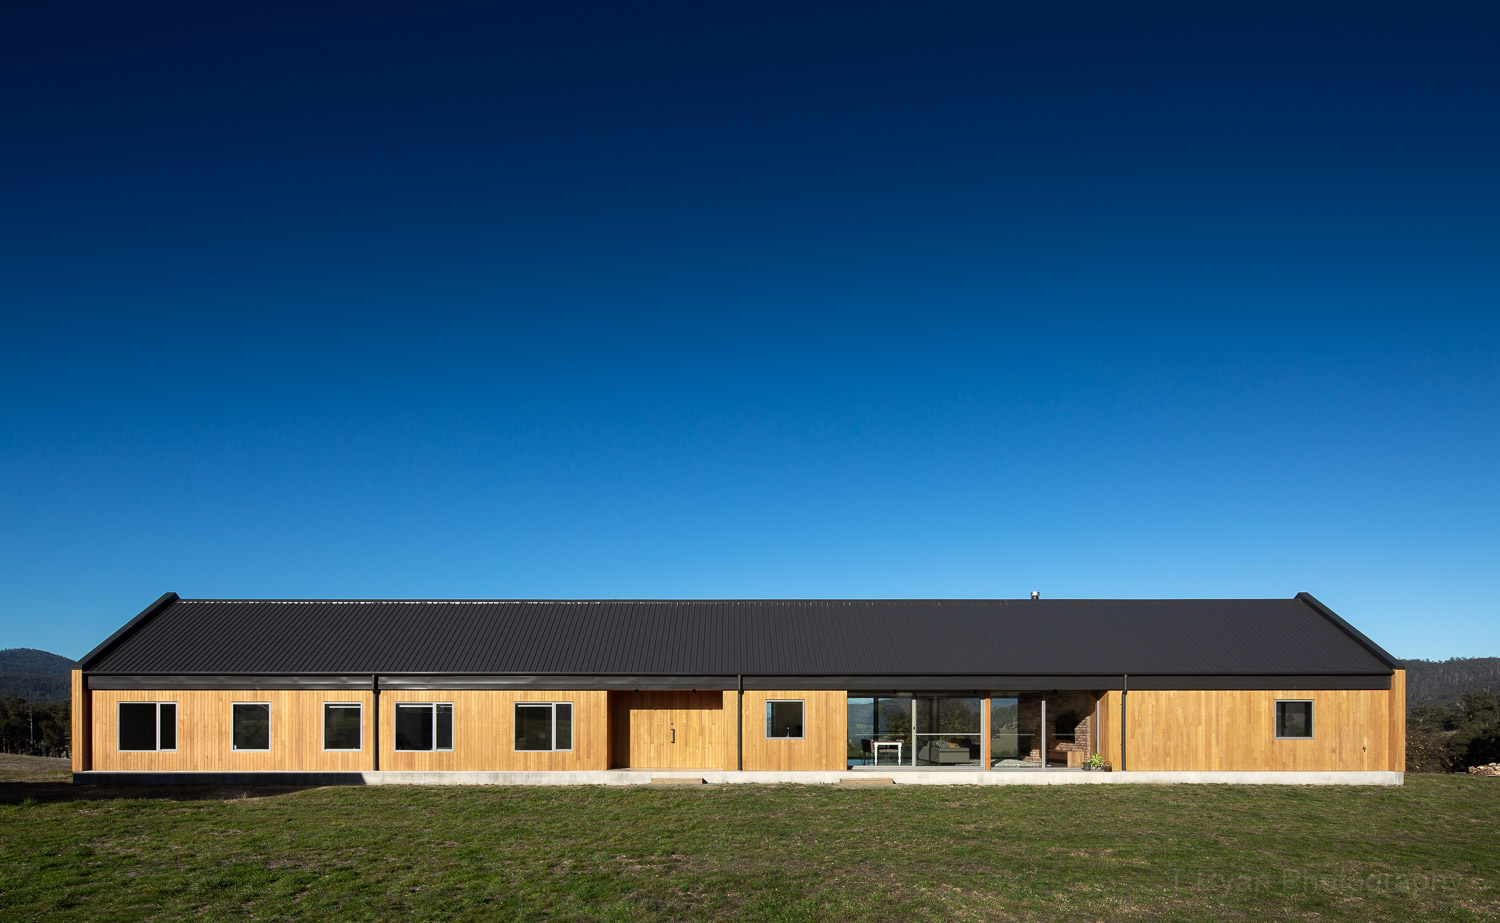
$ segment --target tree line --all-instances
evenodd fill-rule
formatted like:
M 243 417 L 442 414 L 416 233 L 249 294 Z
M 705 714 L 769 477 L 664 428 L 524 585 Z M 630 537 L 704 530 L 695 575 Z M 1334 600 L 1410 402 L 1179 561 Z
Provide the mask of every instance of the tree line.
M 1458 696 L 1471 691 L 1485 691 L 1500 694 L 1500 657 L 1456 657 L 1441 661 L 1415 659 L 1401 661 L 1406 673 L 1406 687 L 1408 702 L 1416 704 L 1452 704 Z
M 1407 770 L 1413 772 L 1447 772 L 1462 771 L 1468 767 L 1500 761 L 1500 698 L 1488 690 L 1477 690 L 1458 695 L 1451 704 L 1415 704 L 1407 710 Z
M 7 695 L 0 699 L 0 752 L 49 757 L 62 757 L 70 754 L 71 710 L 69 702 L 36 702 L 14 695 Z

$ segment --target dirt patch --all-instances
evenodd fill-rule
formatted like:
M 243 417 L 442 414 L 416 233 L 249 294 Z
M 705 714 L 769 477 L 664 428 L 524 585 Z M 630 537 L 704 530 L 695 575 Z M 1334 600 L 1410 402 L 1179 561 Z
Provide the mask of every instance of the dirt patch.
M 226 801 L 272 797 L 310 789 L 319 786 L 258 786 L 169 785 L 110 786 L 72 783 L 70 760 L 8 754 L 0 754 L 0 803 L 14 804 L 30 799 L 38 802 L 83 801 L 102 801 L 124 799 L 154 799 L 184 801 Z

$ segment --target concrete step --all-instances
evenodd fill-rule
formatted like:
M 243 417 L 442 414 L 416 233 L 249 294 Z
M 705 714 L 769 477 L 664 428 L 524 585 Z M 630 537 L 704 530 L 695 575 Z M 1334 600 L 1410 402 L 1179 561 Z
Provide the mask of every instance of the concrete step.
M 877 777 L 873 778 L 857 777 L 852 778 L 844 778 L 839 781 L 839 785 L 846 787 L 858 787 L 891 786 L 895 784 L 894 778 L 888 777 Z
M 706 780 L 700 777 L 653 777 L 650 784 L 663 786 L 686 785 L 701 785 L 706 784 Z

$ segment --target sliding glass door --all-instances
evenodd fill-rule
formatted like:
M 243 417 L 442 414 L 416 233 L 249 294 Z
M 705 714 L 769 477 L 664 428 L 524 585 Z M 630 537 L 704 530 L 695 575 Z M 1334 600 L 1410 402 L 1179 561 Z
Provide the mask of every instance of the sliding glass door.
M 848 766 L 872 765 L 885 766 L 910 765 L 912 753 L 913 697 L 905 695 L 861 696 L 852 693 L 848 699 Z
M 1018 695 L 992 694 L 990 701 L 990 756 L 992 768 L 1019 768 L 1040 766 L 1031 761 L 1033 735 L 1029 728 L 1022 730 L 1020 699 Z
M 956 693 L 918 693 L 862 694 L 856 691 L 849 694 L 847 767 L 984 768 L 986 739 L 989 769 L 1077 768 L 1098 748 L 1094 717 L 1097 707 L 1097 693 L 1079 691 L 998 691 L 985 696 Z
M 848 699 L 848 739 L 847 766 L 896 766 L 917 767 L 982 766 L 983 701 L 980 697 L 936 694 L 897 694 L 862 696 L 852 692 Z
M 915 698 L 915 749 L 913 765 L 935 767 L 979 767 L 983 765 L 983 698 L 970 696 L 930 695 Z

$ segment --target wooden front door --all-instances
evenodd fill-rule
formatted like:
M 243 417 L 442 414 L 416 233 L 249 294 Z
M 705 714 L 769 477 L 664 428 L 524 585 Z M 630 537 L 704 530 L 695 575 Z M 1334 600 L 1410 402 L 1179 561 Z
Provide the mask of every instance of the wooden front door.
M 723 693 L 716 691 L 642 691 L 610 693 L 612 766 L 629 768 L 664 769 L 724 769 Z

